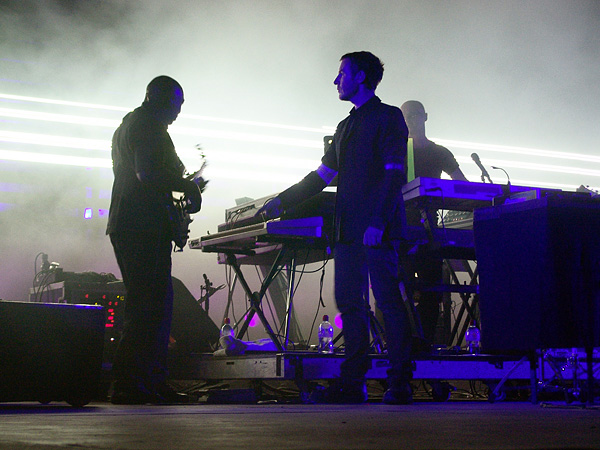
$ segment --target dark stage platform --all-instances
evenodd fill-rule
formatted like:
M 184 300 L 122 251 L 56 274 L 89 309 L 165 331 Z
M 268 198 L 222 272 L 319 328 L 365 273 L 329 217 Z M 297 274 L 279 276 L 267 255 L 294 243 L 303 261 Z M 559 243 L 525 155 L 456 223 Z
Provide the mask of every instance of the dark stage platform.
M 326 355 L 313 352 L 287 352 L 283 353 L 250 353 L 240 356 L 214 356 L 210 354 L 195 354 L 172 358 L 171 377 L 175 379 L 200 379 L 211 380 L 234 379 L 252 379 L 313 380 L 330 379 L 339 376 L 339 369 L 344 357 L 343 354 Z M 429 380 L 491 380 L 512 379 L 531 380 L 532 374 L 529 359 L 507 356 L 483 355 L 465 355 L 430 356 L 415 360 L 414 378 Z M 385 355 L 375 355 L 370 356 L 371 366 L 367 373 L 367 379 L 385 380 L 389 363 Z

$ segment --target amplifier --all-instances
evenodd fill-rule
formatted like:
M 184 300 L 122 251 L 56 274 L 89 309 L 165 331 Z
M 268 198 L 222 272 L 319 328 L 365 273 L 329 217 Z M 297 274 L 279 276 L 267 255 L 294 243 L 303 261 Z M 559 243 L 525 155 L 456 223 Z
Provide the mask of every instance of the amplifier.
M 36 287 L 30 289 L 29 302 L 34 303 L 51 303 L 95 305 L 104 307 L 105 321 L 105 332 L 104 361 L 112 361 L 120 336 L 123 325 L 123 314 L 126 290 L 122 281 L 110 282 L 91 282 L 63 281 L 43 286 Z
M 42 270 L 36 274 L 33 284 L 34 287 L 45 286 L 54 283 L 65 281 L 92 282 L 99 283 L 105 283 L 117 281 L 117 279 L 112 273 L 82 272 L 73 272 L 65 271 L 59 267 L 55 267 L 46 270 Z
M 82 305 L 48 304 L 0 301 L 0 354 L 2 358 L 0 369 L 0 402 L 29 401 L 39 401 L 43 403 L 54 401 L 66 401 L 74 406 L 82 406 L 94 399 L 98 392 L 101 376 L 104 327 L 104 313 L 100 306 Z
M 510 351 L 521 352 L 544 348 L 595 347 L 600 345 L 600 236 L 600 203 L 589 197 L 567 196 L 562 193 L 544 198 L 475 210 L 474 219 L 474 234 L 480 280 L 480 305 L 482 328 L 482 345 L 485 350 L 505 352 Z

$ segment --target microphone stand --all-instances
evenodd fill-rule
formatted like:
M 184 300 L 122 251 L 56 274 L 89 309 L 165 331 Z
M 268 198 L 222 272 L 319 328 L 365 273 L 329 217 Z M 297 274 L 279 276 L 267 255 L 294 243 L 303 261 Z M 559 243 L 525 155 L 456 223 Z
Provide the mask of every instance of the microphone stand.
M 506 175 L 507 179 L 507 184 L 502 186 L 502 192 L 503 190 L 504 197 L 508 197 L 510 194 L 510 188 L 511 184 L 509 175 L 507 171 L 500 167 L 492 166 L 491 165 L 492 169 L 499 170 L 503 171 Z
M 197 300 L 198 304 L 204 303 L 204 309 L 207 314 L 209 311 L 209 301 L 211 296 L 218 291 L 225 287 L 223 284 L 217 287 L 213 287 L 213 283 L 209 280 L 206 274 L 203 275 L 205 282 L 205 286 L 201 286 L 201 298 Z
M 491 165 L 492 169 L 499 170 L 503 171 L 505 174 L 507 178 L 507 186 L 510 186 L 511 184 L 509 175 L 506 170 L 500 167 L 492 166 Z

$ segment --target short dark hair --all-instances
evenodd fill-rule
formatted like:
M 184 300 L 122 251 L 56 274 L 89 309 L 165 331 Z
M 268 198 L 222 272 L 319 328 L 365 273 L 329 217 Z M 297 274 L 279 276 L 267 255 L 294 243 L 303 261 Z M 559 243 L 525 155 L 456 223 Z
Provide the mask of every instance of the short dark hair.
M 370 52 L 366 51 L 360 51 L 358 52 L 353 52 L 343 55 L 340 60 L 349 59 L 351 62 L 354 72 L 363 71 L 365 74 L 365 79 L 364 83 L 366 87 L 374 91 L 383 77 L 384 66 L 383 62 L 376 56 Z
M 175 90 L 179 89 L 183 93 L 183 89 L 178 82 L 169 76 L 162 75 L 153 79 L 148 85 L 146 91 L 146 96 L 144 102 L 155 105 L 160 105 L 167 104 L 170 102 Z

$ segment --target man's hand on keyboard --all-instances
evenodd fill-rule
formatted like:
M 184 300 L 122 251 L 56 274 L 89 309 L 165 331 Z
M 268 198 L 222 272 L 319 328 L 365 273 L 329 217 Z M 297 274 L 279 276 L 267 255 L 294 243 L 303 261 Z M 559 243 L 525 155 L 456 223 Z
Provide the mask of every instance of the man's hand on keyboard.
M 262 216 L 263 220 L 267 220 L 275 218 L 280 216 L 283 212 L 281 205 L 281 201 L 278 196 L 270 200 L 269 200 L 264 204 L 262 208 L 259 209 L 255 216 Z

